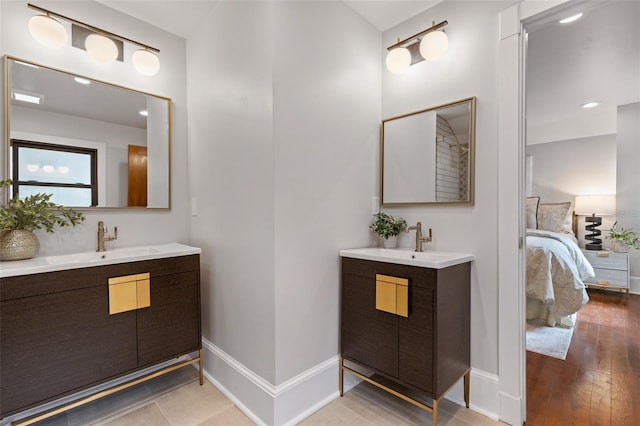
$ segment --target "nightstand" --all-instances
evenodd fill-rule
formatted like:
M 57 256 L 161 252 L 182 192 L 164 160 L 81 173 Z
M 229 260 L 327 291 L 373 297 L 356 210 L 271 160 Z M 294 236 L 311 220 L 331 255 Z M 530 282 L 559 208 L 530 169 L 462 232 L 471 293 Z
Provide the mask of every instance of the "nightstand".
M 605 250 L 601 251 L 587 250 L 582 250 L 584 254 L 594 269 L 595 273 L 595 278 L 588 278 L 584 280 L 585 284 L 590 287 L 603 288 L 621 291 L 625 291 L 629 295 L 629 253 L 621 253 Z

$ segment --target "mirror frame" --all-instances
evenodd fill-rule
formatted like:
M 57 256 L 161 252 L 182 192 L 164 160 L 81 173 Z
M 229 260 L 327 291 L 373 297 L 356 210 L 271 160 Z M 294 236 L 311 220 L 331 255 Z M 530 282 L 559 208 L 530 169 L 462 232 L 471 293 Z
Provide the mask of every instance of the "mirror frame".
M 4 113 L 4 143 L 2 149 L 5 157 L 2 166 L 3 168 L 2 173 L 3 179 L 10 179 L 10 157 L 9 152 L 11 140 L 10 117 L 10 96 L 11 96 L 9 68 L 9 62 L 12 61 L 22 62 L 34 65 L 43 69 L 61 73 L 71 76 L 84 78 L 94 82 L 103 84 L 145 96 L 148 96 L 167 101 L 167 112 L 168 118 L 167 138 L 168 150 L 167 173 L 168 186 L 167 187 L 167 207 L 111 206 L 98 207 L 82 206 L 67 206 L 79 211 L 110 210 L 141 210 L 145 211 L 149 210 L 158 211 L 171 210 L 172 200 L 172 194 L 171 190 L 172 182 L 172 109 L 173 103 L 171 98 L 142 91 L 116 84 L 52 67 L 44 65 L 10 55 L 3 55 Z M 4 189 L 1 199 L 5 204 L 11 196 L 11 192 L 9 188 L 2 188 Z
M 476 128 L 476 96 L 467 98 L 424 109 L 400 115 L 382 120 L 380 131 L 380 200 L 381 206 L 386 207 L 412 206 L 421 205 L 463 205 L 467 206 L 474 205 L 475 201 L 475 150 Z M 468 181 L 469 189 L 469 200 L 461 201 L 419 201 L 385 202 L 384 193 L 384 155 L 385 139 L 384 135 L 385 123 L 427 112 L 458 106 L 465 104 L 469 104 L 469 173 Z

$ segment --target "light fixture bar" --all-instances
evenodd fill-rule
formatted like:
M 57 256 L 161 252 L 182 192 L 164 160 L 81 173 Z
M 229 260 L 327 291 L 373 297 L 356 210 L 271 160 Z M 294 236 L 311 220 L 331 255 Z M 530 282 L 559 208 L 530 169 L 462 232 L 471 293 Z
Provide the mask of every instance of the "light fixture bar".
M 118 39 L 122 41 L 131 43 L 146 49 L 159 53 L 160 50 L 151 46 L 144 44 L 122 36 L 82 22 L 64 15 L 59 14 L 50 10 L 28 3 L 27 6 L 32 9 L 39 11 L 48 15 L 54 16 L 59 18 L 76 24 L 94 32 L 100 34 L 110 37 Z
M 436 24 L 431 27 L 418 33 L 411 36 L 388 47 L 387 50 L 389 51 L 397 47 L 399 47 L 430 32 L 435 31 L 449 24 L 446 20 Z

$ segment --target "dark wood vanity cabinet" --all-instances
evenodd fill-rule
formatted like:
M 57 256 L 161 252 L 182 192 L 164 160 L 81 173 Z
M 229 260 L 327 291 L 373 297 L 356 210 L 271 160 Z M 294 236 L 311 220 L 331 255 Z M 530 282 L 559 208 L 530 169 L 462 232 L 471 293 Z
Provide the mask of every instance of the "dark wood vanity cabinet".
M 348 361 L 365 370 L 373 370 L 374 378 L 400 385 L 399 389 L 405 389 L 422 393 L 436 401 L 463 376 L 467 382 L 470 369 L 470 262 L 441 269 L 433 269 L 342 257 L 341 341 L 341 353 L 343 361 Z M 376 308 L 376 274 L 406 279 L 408 283 L 408 316 L 386 312 Z
M 0 284 L 0 419 L 7 416 L 134 372 L 139 370 L 201 349 L 199 261 L 199 254 L 3 278 Z M 150 306 L 110 315 L 109 278 L 149 272 Z

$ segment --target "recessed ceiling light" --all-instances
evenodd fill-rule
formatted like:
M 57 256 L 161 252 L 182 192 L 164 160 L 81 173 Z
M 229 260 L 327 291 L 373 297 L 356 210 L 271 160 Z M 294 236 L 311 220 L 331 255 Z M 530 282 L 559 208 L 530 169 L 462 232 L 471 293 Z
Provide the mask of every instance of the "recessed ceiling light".
M 577 14 L 561 20 L 560 19 L 559 23 L 564 24 L 566 24 L 574 22 L 579 19 L 583 16 L 583 13 L 579 13 Z
M 146 110 L 142 110 L 138 112 L 140 113 L 139 114 L 146 117 L 147 115 L 148 117 L 148 111 Z
M 74 77 L 74 80 L 78 83 L 85 85 L 89 85 L 91 82 L 90 80 L 80 77 Z
M 590 102 L 585 103 L 579 106 L 583 107 L 581 108 L 587 108 L 585 109 L 592 108 L 596 107 L 600 105 L 600 102 L 592 101 Z
M 44 96 L 40 94 L 23 91 L 24 92 L 13 91 L 12 94 L 13 99 L 19 101 L 36 104 L 42 104 Z

